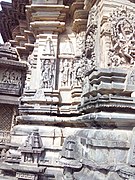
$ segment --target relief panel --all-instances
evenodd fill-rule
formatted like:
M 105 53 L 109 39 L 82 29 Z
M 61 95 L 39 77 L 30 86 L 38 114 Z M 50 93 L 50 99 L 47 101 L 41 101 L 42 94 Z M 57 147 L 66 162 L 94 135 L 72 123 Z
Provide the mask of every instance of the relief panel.
M 129 12 L 126 8 L 122 8 L 124 9 L 118 9 L 112 13 L 110 20 L 111 24 L 111 35 L 112 47 L 109 51 L 109 60 L 110 58 L 109 66 L 116 67 L 125 65 L 123 66 L 130 65 L 134 65 L 135 57 L 135 29 L 134 31 L 135 23 L 135 18 L 133 14 Z
M 22 76 L 22 72 L 17 70 L 14 70 L 10 68 L 9 70 L 9 68 L 3 69 L 1 67 L 0 72 L 0 93 L 9 94 L 16 95 L 20 95 L 22 88 L 22 80 L 23 80 Z
M 59 77 L 60 81 L 60 86 L 63 87 L 71 86 L 72 84 L 72 70 L 71 66 L 72 68 L 72 63 L 71 59 L 61 59 L 60 62 L 60 79 Z
M 41 66 L 41 88 L 54 88 L 54 84 L 55 72 L 55 61 L 50 59 L 44 59 L 43 61 L 42 59 Z

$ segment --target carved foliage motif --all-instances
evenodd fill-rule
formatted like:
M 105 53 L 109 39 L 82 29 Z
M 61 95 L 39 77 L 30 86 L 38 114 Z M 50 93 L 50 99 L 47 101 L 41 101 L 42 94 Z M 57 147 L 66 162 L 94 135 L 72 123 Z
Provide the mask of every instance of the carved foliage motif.
M 44 60 L 42 60 L 41 65 L 41 78 L 42 76 L 41 83 L 41 88 L 53 88 L 54 86 L 54 72 L 55 74 L 54 70 L 55 70 L 54 60 L 46 59 Z
M 126 8 L 125 10 L 123 7 L 123 9 L 114 11 L 110 18 L 111 26 L 111 35 L 112 47 L 109 52 L 109 57 L 110 61 L 109 65 L 112 66 L 117 66 L 130 64 L 133 65 L 135 60 L 135 20 L 135 16 L 128 12 Z

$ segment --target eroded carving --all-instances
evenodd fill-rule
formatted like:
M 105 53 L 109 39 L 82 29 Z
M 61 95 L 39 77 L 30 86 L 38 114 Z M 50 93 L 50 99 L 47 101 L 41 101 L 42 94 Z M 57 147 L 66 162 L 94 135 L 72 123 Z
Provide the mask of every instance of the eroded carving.
M 85 37 L 86 33 L 84 31 L 80 32 L 80 33 L 76 35 L 76 51 L 77 55 L 81 55 L 83 52 L 85 48 Z
M 134 15 L 128 12 L 128 10 L 123 8 L 124 9 L 118 9 L 112 13 L 110 20 L 111 24 L 111 33 L 112 47 L 109 51 L 109 60 L 110 58 L 109 66 L 117 66 L 129 64 L 133 65 L 135 60 L 135 32 L 134 28 L 135 24 L 135 20 Z
M 127 82 L 128 84 L 135 85 L 135 69 L 134 66 L 130 73 L 128 73 Z
M 6 69 L 3 73 L 2 75 L 1 82 L 2 83 L 15 84 L 19 86 L 21 85 L 21 73 L 18 73 L 17 71 L 10 69 Z
M 55 56 L 54 47 L 53 43 L 51 39 L 52 38 L 48 38 L 46 41 L 46 43 L 45 47 L 43 51 L 43 55 L 48 56 Z
M 81 146 L 78 141 L 77 137 L 73 136 L 70 136 L 65 140 L 61 154 L 61 157 L 60 162 L 64 167 L 63 176 L 65 180 L 72 180 L 73 178 L 73 170 L 72 168 L 76 169 L 80 169 L 82 167 L 82 163 L 81 165 L 80 160 L 82 156 L 82 150 Z
M 62 37 L 60 40 L 60 47 L 59 51 L 61 55 L 74 55 L 75 53 L 74 52 L 74 48 L 73 43 L 71 39 L 69 37 L 65 36 L 66 37 Z
M 70 82 L 71 78 L 70 80 L 71 71 L 70 73 L 71 67 L 71 62 L 67 59 L 63 59 L 62 58 L 60 67 L 61 77 L 61 86 L 70 86 L 71 82 L 70 84 L 71 80 Z
M 91 60 L 91 64 L 94 60 L 95 54 L 94 50 L 95 48 L 95 40 L 96 26 L 97 28 L 96 24 L 92 24 L 88 29 L 88 30 L 86 34 L 85 50 L 85 54 L 87 58 Z
M 82 66 L 78 66 L 76 69 L 76 73 L 77 85 L 81 85 L 83 81 L 82 70 Z
M 53 88 L 54 84 L 54 71 L 55 69 L 54 60 L 52 60 L 46 59 L 42 61 L 41 64 L 41 78 L 42 76 L 41 83 L 41 88 Z
M 82 82 L 86 74 L 92 69 L 96 66 L 95 51 L 95 39 L 97 31 L 96 32 L 97 26 L 97 24 L 95 20 L 95 11 L 93 7 L 89 14 L 88 26 L 87 31 L 85 36 L 85 40 L 84 51 L 83 51 L 81 56 L 80 57 L 79 66 L 77 66 L 76 71 L 76 78 L 79 84 L 81 83 L 82 85 Z

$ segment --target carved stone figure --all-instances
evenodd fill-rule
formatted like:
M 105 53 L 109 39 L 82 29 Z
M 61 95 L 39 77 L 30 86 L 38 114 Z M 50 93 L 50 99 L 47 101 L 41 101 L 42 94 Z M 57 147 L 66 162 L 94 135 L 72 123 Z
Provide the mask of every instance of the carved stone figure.
M 85 42 L 84 49 L 80 57 L 79 66 L 77 66 L 76 71 L 76 78 L 79 84 L 81 83 L 81 85 L 84 77 L 90 69 L 94 68 L 96 63 L 95 56 L 95 43 L 96 31 L 97 27 L 96 22 L 94 17 L 95 13 L 95 11 L 92 7 L 92 9 L 89 16 L 90 17 L 88 21 L 88 26 L 85 37 Z
M 81 84 L 83 80 L 82 79 L 82 70 L 80 66 L 78 66 L 76 70 L 76 74 L 77 84 Z
M 11 69 L 9 69 L 11 70 L 7 69 L 3 72 L 1 82 L 3 83 L 14 84 L 18 86 L 18 88 L 21 84 L 21 73 L 18 72 Z
M 135 44 L 135 32 L 134 27 L 135 25 L 134 18 L 135 20 L 134 16 L 125 9 L 121 9 L 114 12 L 110 19 L 111 24 L 112 28 L 112 32 L 111 36 L 112 42 L 112 47 L 109 52 L 110 63 L 108 64 L 111 66 L 116 66 L 129 64 L 133 65 L 134 64 L 135 56 L 135 52 L 134 48 Z
M 10 71 L 9 73 L 8 69 L 6 69 L 3 74 L 2 81 L 2 82 L 6 83 L 10 83 Z
M 96 25 L 94 24 L 92 24 L 89 28 L 87 33 L 86 36 L 85 48 L 86 56 L 87 58 L 92 60 L 95 46 L 95 35 Z
M 52 38 L 48 38 L 46 42 L 46 44 L 44 50 L 43 55 L 54 56 L 55 56 L 53 43 L 51 39 Z
M 127 83 L 133 85 L 135 85 L 135 69 L 134 66 L 130 73 L 128 73 L 127 79 Z
M 1 159 L 5 159 L 6 157 L 6 151 L 8 151 L 4 148 L 3 148 L 0 155 L 1 155 Z
M 41 74 L 42 78 L 41 83 L 41 88 L 53 88 L 54 82 L 54 60 L 45 59 L 45 61 L 44 59 L 41 65 L 41 70 L 42 70 Z
M 61 80 L 61 86 L 68 86 L 70 81 L 69 77 L 70 73 L 69 63 L 67 59 L 66 59 L 62 61 L 61 64 L 61 69 L 60 70 L 62 75 Z
M 83 81 L 85 76 L 87 73 L 88 72 L 95 67 L 95 55 L 94 51 L 92 54 L 91 52 L 91 57 L 90 59 L 86 57 L 85 51 L 80 58 L 79 64 L 77 65 L 76 72 L 76 76 L 77 82 L 78 84 L 82 84 Z
M 135 94 L 135 76 L 134 64 L 135 56 L 135 19 L 132 13 L 135 14 L 135 5 L 128 0 L 121 1 L 93 0 L 32 0 L 30 5 L 28 0 L 13 0 L 13 3 L 17 4 L 17 12 L 18 20 L 15 29 L 8 32 L 8 22 L 12 22 L 11 19 L 15 19 L 12 13 L 16 13 L 16 9 L 5 3 L 0 14 L 2 21 L 0 28 L 5 30 L 0 34 L 7 39 L 11 39 L 10 41 L 18 51 L 20 61 L 11 63 L 11 56 L 3 58 L 3 53 L 0 53 L 1 65 L 0 83 L 0 87 L 5 86 L 0 93 L 0 117 L 1 121 L 0 126 L 5 122 L 8 122 L 8 115 L 4 121 L 5 111 L 10 108 L 4 108 L 3 104 L 7 102 L 18 105 L 18 101 L 14 101 L 14 96 L 9 100 L 9 96 L 2 96 L 8 87 L 12 91 L 15 84 L 20 83 L 19 68 L 22 74 L 23 65 L 19 67 L 18 64 L 26 59 L 26 64 L 29 63 L 27 81 L 29 83 L 23 94 L 19 99 L 20 100 L 18 112 L 14 111 L 14 115 L 11 122 L 11 133 L 10 142 L 1 140 L 0 148 L 6 147 L 8 159 L 12 157 L 12 161 L 5 163 L 4 155 L 5 153 L 3 149 L 3 159 L 1 159 L 0 168 L 3 172 L 0 179 L 37 180 L 98 180 L 135 180 L 135 132 L 132 127 L 135 127 Z M 17 149 L 20 147 L 20 156 L 14 161 L 14 157 L 9 148 Z M 23 1 L 27 1 L 26 12 L 26 20 L 22 21 Z M 130 12 L 125 9 L 115 10 L 121 5 L 126 5 Z M 24 143 L 25 135 L 29 136 Z M 110 19 L 110 13 L 114 11 Z M 13 33 L 13 39 L 9 38 Z M 13 69 L 15 63 L 17 67 Z M 110 61 L 108 67 L 108 58 Z M 23 143 L 21 147 L 19 143 Z M 12 70 L 9 69 L 10 65 Z
M 81 32 L 80 33 L 76 35 L 76 51 L 77 55 L 81 55 L 85 48 L 85 37 L 86 33 L 83 31 Z

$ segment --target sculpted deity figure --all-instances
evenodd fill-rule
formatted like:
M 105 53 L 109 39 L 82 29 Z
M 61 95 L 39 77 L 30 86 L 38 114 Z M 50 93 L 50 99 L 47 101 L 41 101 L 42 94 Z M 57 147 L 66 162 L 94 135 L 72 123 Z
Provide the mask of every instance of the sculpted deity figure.
M 85 34 L 87 34 L 83 31 L 81 32 L 80 33 L 76 35 L 76 53 L 79 55 L 81 55 L 83 51 L 85 48 Z
M 54 66 L 53 62 L 50 61 L 52 60 L 46 59 L 42 62 L 42 68 L 41 66 L 42 71 L 41 74 L 42 78 L 42 82 L 40 83 L 42 83 L 41 87 L 44 88 L 52 88 L 53 87 L 54 75 Z
M 129 63 L 130 61 L 132 65 L 133 59 L 133 58 L 130 53 L 132 45 L 133 37 L 133 29 L 131 25 L 127 20 L 123 20 L 119 25 L 118 23 L 118 28 L 117 26 L 119 33 L 119 37 L 118 42 L 114 45 L 114 49 L 119 48 L 119 52 L 120 56 L 122 56 L 128 59 Z
M 94 41 L 94 34 L 91 30 L 86 37 L 86 42 L 85 46 L 86 50 L 86 54 L 87 58 L 91 59 L 92 58 L 92 54 L 94 51 L 94 46 L 95 48 Z
M 110 49 L 109 54 L 111 61 L 111 65 L 118 66 L 124 64 L 134 64 L 135 58 L 135 34 L 133 17 L 128 15 L 126 10 L 122 10 L 121 13 L 116 12 L 119 14 L 117 16 L 114 12 L 114 17 L 111 18 L 112 28 L 112 43 L 113 47 Z
M 135 68 L 134 66 L 130 73 L 128 73 L 127 79 L 127 83 L 133 85 L 135 85 Z
M 61 73 L 62 73 L 61 84 L 63 86 L 67 86 L 69 83 L 69 73 L 70 75 L 69 68 L 69 63 L 67 59 L 66 58 L 63 62 L 62 60 Z
M 5 70 L 4 74 L 3 72 L 2 82 L 6 83 L 10 83 L 10 72 L 7 70 L 9 69 Z
M 3 83 L 14 84 L 16 84 L 19 88 L 21 86 L 22 80 L 21 73 L 20 73 L 17 71 L 7 69 L 3 72 L 2 81 Z

